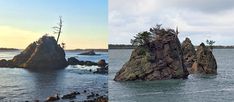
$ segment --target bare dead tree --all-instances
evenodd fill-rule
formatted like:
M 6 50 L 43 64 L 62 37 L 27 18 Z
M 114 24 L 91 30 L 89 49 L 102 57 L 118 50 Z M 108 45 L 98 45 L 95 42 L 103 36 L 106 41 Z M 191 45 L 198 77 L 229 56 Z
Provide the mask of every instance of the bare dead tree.
M 62 23 L 63 21 L 62 20 L 62 16 L 59 16 L 59 22 L 57 26 L 52 27 L 54 30 L 54 34 L 55 34 L 59 35 L 57 37 L 57 41 L 56 39 L 57 43 L 58 43 L 58 41 L 61 33 L 62 33 L 61 29 L 62 31 L 62 25 L 63 27 Z

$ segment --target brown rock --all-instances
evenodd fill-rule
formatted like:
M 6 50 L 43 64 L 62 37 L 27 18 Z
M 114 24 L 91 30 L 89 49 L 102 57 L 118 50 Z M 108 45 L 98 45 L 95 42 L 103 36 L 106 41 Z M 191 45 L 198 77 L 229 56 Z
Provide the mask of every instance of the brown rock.
M 185 67 L 186 67 L 189 72 L 191 71 L 191 68 L 195 60 L 195 55 L 196 53 L 194 45 L 192 44 L 190 39 L 188 38 L 187 38 L 183 41 L 182 46 L 183 58 Z
M 155 35 L 157 36 L 155 40 L 150 43 L 150 46 L 139 46 L 135 49 L 134 49 L 128 62 L 124 64 L 120 71 L 118 72 L 117 73 L 114 79 L 116 81 L 138 80 L 153 80 L 172 79 L 187 78 L 188 74 L 187 70 L 184 66 L 181 45 L 177 36 L 173 30 L 166 30 L 162 29 L 158 31 L 155 32 L 159 32 Z
M 63 49 L 62 47 L 61 49 L 60 44 L 59 46 L 54 38 L 55 37 L 48 36 L 45 35 L 37 41 L 31 44 L 23 51 L 18 55 L 16 55 L 13 59 L 13 64 L 17 66 L 18 67 L 32 69 L 59 69 L 64 68 L 68 65 L 66 60 L 65 57 L 65 53 Z
M 98 64 L 99 67 L 105 67 L 107 64 L 104 59 L 100 59 L 102 60 L 99 60 L 97 64 Z
M 197 48 L 196 55 L 196 61 L 193 63 L 191 73 L 195 73 L 210 74 L 217 74 L 217 65 L 216 60 L 211 50 L 207 47 L 206 47 L 204 43 L 201 43 L 199 47 Z

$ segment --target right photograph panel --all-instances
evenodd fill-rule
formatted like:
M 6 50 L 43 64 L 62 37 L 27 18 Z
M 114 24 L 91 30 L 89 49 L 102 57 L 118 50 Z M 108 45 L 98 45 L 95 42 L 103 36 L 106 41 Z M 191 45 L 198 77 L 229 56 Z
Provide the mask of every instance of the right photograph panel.
M 234 79 L 234 67 L 232 64 L 234 57 L 233 51 L 234 45 L 233 39 L 234 23 L 234 6 L 232 1 L 227 1 L 199 0 L 195 1 L 189 0 L 175 0 L 171 1 L 165 0 L 109 0 L 109 77 L 108 81 L 109 97 L 109 102 L 228 102 L 234 99 L 234 85 L 233 87 Z

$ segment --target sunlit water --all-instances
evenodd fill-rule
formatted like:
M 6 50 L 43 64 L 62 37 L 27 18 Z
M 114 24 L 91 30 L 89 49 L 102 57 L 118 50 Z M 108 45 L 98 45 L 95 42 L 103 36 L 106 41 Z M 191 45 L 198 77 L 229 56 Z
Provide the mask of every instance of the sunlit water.
M 193 75 L 189 75 L 188 79 L 184 80 L 173 80 L 151 81 L 138 81 L 132 82 L 134 81 L 124 82 L 118 82 L 112 81 L 116 73 L 122 66 L 126 61 L 128 61 L 132 50 L 109 50 L 109 62 L 110 62 L 108 83 L 109 89 L 109 100 L 112 102 L 233 102 L 234 100 L 234 53 L 234 49 L 214 49 L 213 53 L 217 61 L 218 67 L 218 75 L 209 76 Z
M 76 65 L 78 66 L 68 66 L 65 70 L 54 71 L 50 72 L 46 71 L 35 72 L 20 68 L 0 68 L 0 102 L 9 102 L 7 101 L 15 102 L 39 100 L 43 101 L 49 96 L 53 96 L 57 93 L 61 95 L 67 94 L 73 91 L 77 91 L 81 92 L 86 89 L 89 92 L 93 92 L 98 93 L 102 95 L 107 95 L 107 91 L 108 89 L 107 85 L 108 75 L 93 74 L 92 72 L 89 72 L 89 69 L 96 70 L 97 66 L 86 67 L 88 66 L 82 66 Z M 75 57 L 81 60 L 87 60 L 96 62 L 101 59 L 105 59 L 108 63 L 108 56 L 107 52 L 96 52 L 101 55 L 95 56 L 76 55 L 81 52 L 79 52 L 70 51 L 66 52 L 66 57 Z M 20 53 L 20 51 L 0 51 L 0 59 L 12 59 L 12 57 Z M 86 99 L 86 94 L 77 96 L 76 100 L 82 101 Z M 69 100 L 62 100 L 62 102 L 67 101 L 71 101 Z

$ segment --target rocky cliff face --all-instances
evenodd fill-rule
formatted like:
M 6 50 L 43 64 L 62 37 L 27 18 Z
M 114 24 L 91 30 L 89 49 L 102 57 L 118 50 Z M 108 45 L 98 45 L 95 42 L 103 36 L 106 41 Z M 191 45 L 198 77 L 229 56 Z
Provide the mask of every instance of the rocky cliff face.
M 171 31 L 164 31 L 166 30 L 159 32 L 156 34 L 156 39 L 152 42 L 151 42 L 149 46 L 139 46 L 135 49 L 134 49 L 132 53 L 129 61 L 123 65 L 122 69 L 118 72 L 117 73 L 114 79 L 114 80 L 118 81 L 135 80 L 153 80 L 170 79 L 187 78 L 188 74 L 188 72 L 184 65 L 183 60 L 183 56 L 181 48 L 181 45 L 175 31 L 169 30 Z
M 193 64 L 195 60 L 195 55 L 196 53 L 195 48 L 190 39 L 188 38 L 187 38 L 183 41 L 182 45 L 182 49 L 183 55 L 184 64 L 188 71 L 190 72 Z
M 195 73 L 210 74 L 217 74 L 217 65 L 216 60 L 211 50 L 207 47 L 206 47 L 204 43 L 201 43 L 199 47 L 197 48 L 196 55 L 196 60 L 193 64 L 192 66 L 191 73 Z
M 18 55 L 15 56 L 12 61 L 13 61 L 13 64 L 17 67 L 19 67 L 31 69 L 59 69 L 64 68 L 67 66 L 67 62 L 65 58 L 65 53 L 63 49 L 62 47 L 61 49 L 60 44 L 59 46 L 54 38 L 55 37 L 46 36 L 44 36 L 37 41 L 32 43 L 23 51 Z

